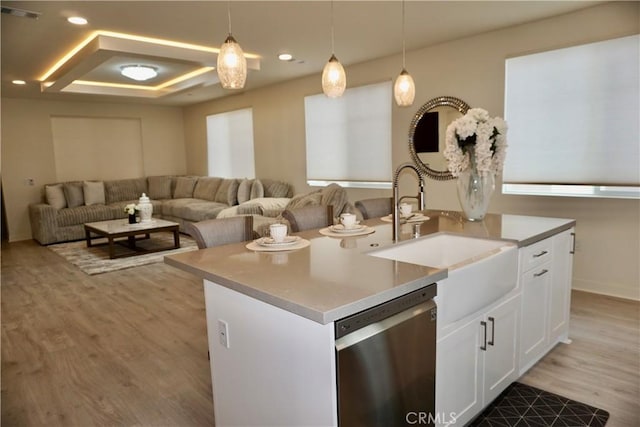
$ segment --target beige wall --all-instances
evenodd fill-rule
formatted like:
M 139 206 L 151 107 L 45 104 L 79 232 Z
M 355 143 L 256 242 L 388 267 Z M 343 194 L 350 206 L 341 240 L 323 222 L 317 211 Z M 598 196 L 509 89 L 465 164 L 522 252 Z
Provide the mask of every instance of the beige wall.
M 182 108 L 121 104 L 38 101 L 23 99 L 2 98 L 2 122 L 2 186 L 10 240 L 14 241 L 32 238 L 28 215 L 27 204 L 40 201 L 43 185 L 57 181 L 50 116 L 67 116 L 105 118 L 129 118 L 139 120 L 141 124 L 141 133 L 144 175 L 172 174 L 184 174 L 186 170 L 186 162 Z M 117 174 L 123 178 L 138 176 L 138 171 L 132 174 L 124 169 Z M 36 186 L 28 186 L 25 182 L 25 178 L 34 178 Z M 88 176 L 84 179 L 98 179 L 98 176 Z M 116 162 L 113 167 L 117 170 L 119 166 Z M 78 163 L 82 162 L 83 158 L 77 158 Z
M 634 1 L 608 4 L 549 19 L 409 52 L 407 56 L 407 67 L 418 85 L 414 107 L 403 109 L 393 106 L 393 166 L 410 160 L 407 144 L 407 133 L 411 119 L 421 104 L 436 96 L 447 95 L 459 97 L 471 105 L 485 108 L 493 115 L 504 116 L 504 61 L 507 57 L 633 34 L 640 32 L 640 4 Z M 626 200 L 506 196 L 498 190 L 493 196 L 490 211 L 577 219 L 577 250 L 574 266 L 574 288 L 640 300 L 640 275 L 638 266 L 640 257 L 640 206 L 638 202 Z M 246 107 L 253 107 L 256 163 L 256 176 L 281 179 L 293 183 L 297 193 L 309 191 L 305 178 L 305 141 L 303 96 L 321 92 L 319 74 L 226 98 L 185 108 L 185 136 L 187 148 L 187 169 L 189 173 L 206 174 L 206 115 Z M 401 61 L 398 55 L 347 67 L 348 86 L 356 86 L 394 78 L 400 70 Z M 427 207 L 439 209 L 459 209 L 454 182 L 427 181 Z M 349 190 L 351 200 L 391 194 L 380 190 Z M 415 192 L 415 180 L 405 176 L 401 182 L 401 194 Z

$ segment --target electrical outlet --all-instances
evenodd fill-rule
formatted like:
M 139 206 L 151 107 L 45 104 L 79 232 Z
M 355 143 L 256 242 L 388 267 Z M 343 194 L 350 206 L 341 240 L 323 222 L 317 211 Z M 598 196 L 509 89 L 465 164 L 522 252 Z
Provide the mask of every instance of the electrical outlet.
M 227 348 L 229 348 L 230 347 L 229 342 L 229 336 L 228 325 L 225 321 L 218 319 L 218 331 L 219 341 L 221 345 Z
M 33 178 L 25 178 L 25 184 L 29 186 L 34 186 L 35 184 L 35 179 Z

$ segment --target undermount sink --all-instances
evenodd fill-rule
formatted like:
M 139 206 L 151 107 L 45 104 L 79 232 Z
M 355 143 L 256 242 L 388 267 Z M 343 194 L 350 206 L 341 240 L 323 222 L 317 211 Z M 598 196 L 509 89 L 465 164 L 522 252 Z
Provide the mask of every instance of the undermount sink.
M 448 269 L 448 277 L 438 283 L 437 295 L 439 327 L 456 321 L 484 307 L 507 293 L 516 287 L 518 258 L 516 245 L 509 242 L 462 236 L 443 233 L 438 233 L 417 239 L 396 244 L 392 246 L 368 252 L 367 255 L 415 264 Z

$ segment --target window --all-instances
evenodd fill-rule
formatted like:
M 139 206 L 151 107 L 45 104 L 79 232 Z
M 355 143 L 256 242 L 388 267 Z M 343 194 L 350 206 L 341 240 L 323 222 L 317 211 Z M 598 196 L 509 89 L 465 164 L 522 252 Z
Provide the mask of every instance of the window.
M 376 188 L 391 188 L 392 169 L 391 158 L 391 81 L 348 89 L 341 98 L 329 98 L 322 94 L 305 97 L 306 154 L 307 180 L 309 185 L 323 186 L 331 182 L 336 182 L 345 187 Z
M 253 139 L 253 129 L 252 108 L 244 109 L 207 116 L 207 136 L 208 170 L 209 176 L 228 178 L 255 178 L 254 146 Z
M 639 135 L 640 99 L 640 35 L 615 39 L 508 59 L 506 65 L 505 117 L 509 125 L 507 154 L 503 180 L 503 194 L 532 194 L 592 197 L 640 198 L 640 139 Z

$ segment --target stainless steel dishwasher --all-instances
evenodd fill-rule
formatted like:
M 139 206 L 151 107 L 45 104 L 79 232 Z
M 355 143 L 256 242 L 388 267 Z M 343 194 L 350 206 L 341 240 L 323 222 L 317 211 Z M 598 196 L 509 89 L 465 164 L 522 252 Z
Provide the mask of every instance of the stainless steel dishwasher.
M 432 284 L 416 291 L 335 322 L 338 405 L 339 427 L 365 426 L 370 427 L 378 426 L 383 427 L 417 425 L 433 425 L 435 415 L 436 306 L 433 298 L 436 294 L 436 284 Z

